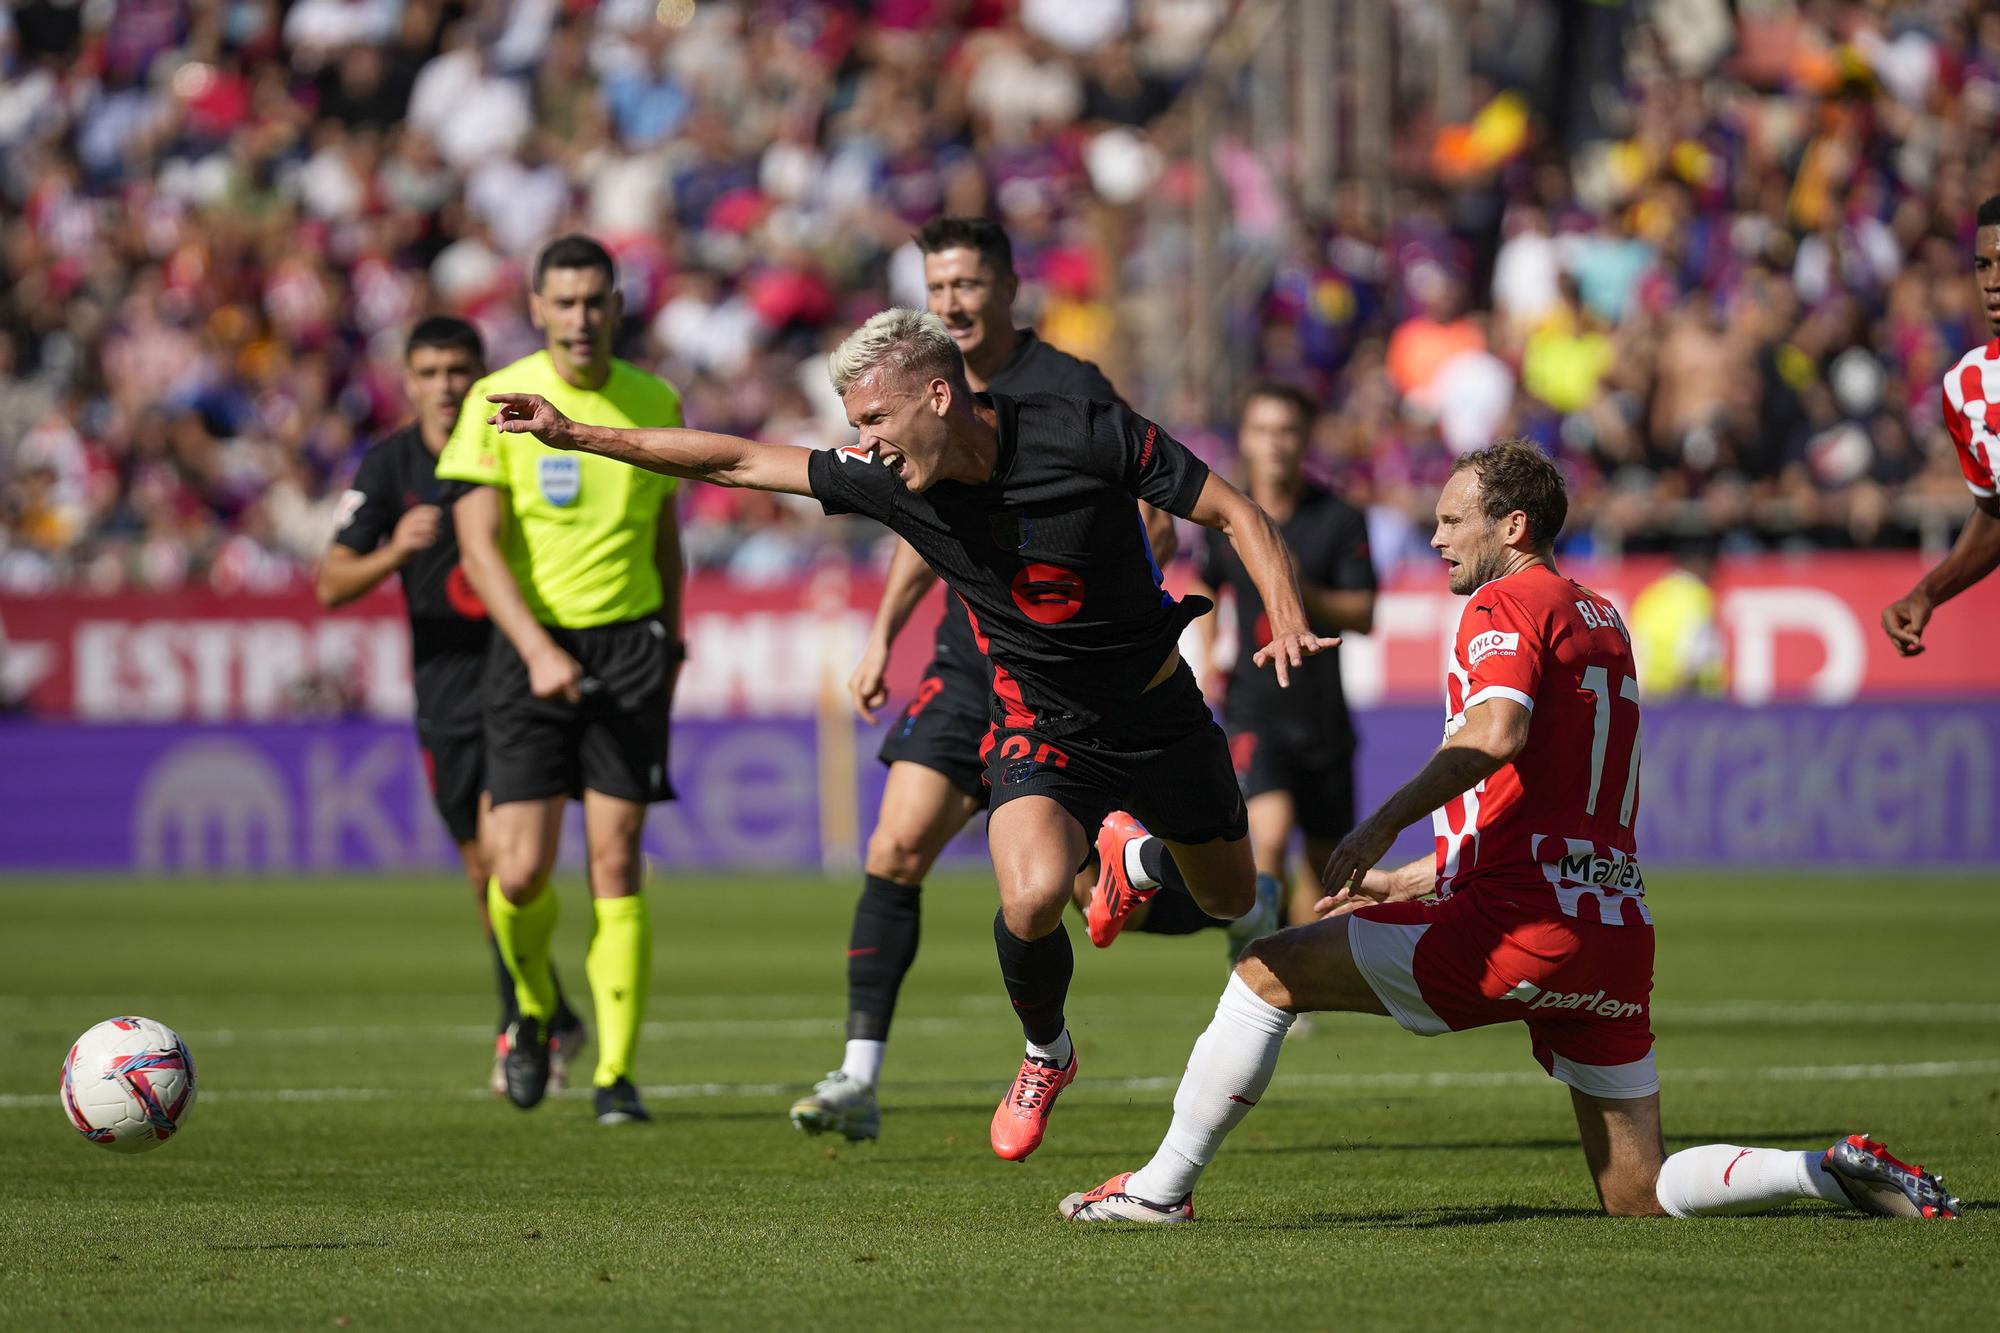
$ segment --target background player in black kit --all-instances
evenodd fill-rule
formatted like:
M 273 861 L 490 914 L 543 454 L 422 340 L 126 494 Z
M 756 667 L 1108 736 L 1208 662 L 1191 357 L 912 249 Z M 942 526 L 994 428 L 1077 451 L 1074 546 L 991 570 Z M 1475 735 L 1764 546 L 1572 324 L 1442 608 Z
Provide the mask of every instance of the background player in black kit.
M 501 1010 L 498 1043 L 515 1016 L 515 987 L 486 924 L 486 885 L 490 874 L 479 844 L 484 782 L 480 679 L 492 629 L 485 610 L 460 566 L 456 532 L 433 470 L 471 385 L 484 373 L 482 340 L 469 322 L 436 315 L 417 324 L 406 345 L 403 391 L 417 413 L 417 420 L 367 450 L 338 509 L 336 533 L 317 574 L 317 598 L 332 609 L 365 596 L 392 573 L 399 574 L 410 621 L 417 728 L 436 808 L 460 853 L 493 954 Z M 582 1024 L 563 1001 L 563 1073 L 582 1041 Z M 490 1083 L 496 1095 L 504 1092 L 504 1048 L 497 1048 Z
M 986 803 L 980 747 L 989 723 L 990 672 L 961 601 L 948 595 L 931 658 L 915 694 L 888 729 L 878 755 L 890 770 L 864 862 L 865 884 L 856 908 L 848 949 L 849 1002 L 843 1063 L 789 1109 L 793 1124 L 810 1132 L 837 1131 L 852 1140 L 878 1138 L 881 1117 L 875 1091 L 899 990 L 914 961 L 919 940 L 921 884 L 944 847 Z M 965 358 L 967 383 L 975 391 L 1008 394 L 1050 393 L 1103 402 L 1123 401 L 1096 365 L 1062 352 L 1014 323 L 1013 304 L 1019 290 L 1009 241 L 1001 226 L 986 218 L 941 217 L 925 225 L 914 238 L 923 255 L 928 308 L 942 320 Z M 892 645 L 937 577 L 910 544 L 898 541 L 867 648 L 848 685 L 858 713 L 871 724 L 888 697 L 886 676 Z M 1173 558 L 1175 535 L 1171 516 L 1141 504 L 1154 556 L 1161 564 Z
M 985 743 L 989 845 L 1002 899 L 994 930 L 1004 983 L 1027 1040 L 1026 1058 L 992 1120 L 995 1153 L 1019 1161 L 1040 1145 L 1054 1101 L 1080 1068 L 1063 1011 L 1074 962 L 1062 917 L 1094 830 L 1102 868 L 1091 933 L 1102 944 L 1131 906 L 1169 884 L 1188 891 L 1210 914 L 1233 920 L 1254 908 L 1256 887 L 1244 808 L 1223 738 L 1176 647 L 1181 628 L 1208 608 L 1204 598 L 1178 602 L 1164 590 L 1138 520 L 1135 498 L 1228 534 L 1258 580 L 1274 635 L 1254 657 L 1284 680 L 1306 658 L 1336 643 L 1310 631 L 1281 538 L 1265 514 L 1170 436 L 1120 405 L 1049 396 L 975 398 L 965 381 L 962 355 L 935 314 L 890 309 L 851 334 L 830 358 L 831 379 L 860 435 L 860 446 L 813 452 L 690 430 L 614 430 L 574 424 L 538 395 L 495 394 L 497 428 L 687 478 L 816 497 L 829 513 L 865 513 L 907 539 L 969 607 L 976 637 L 993 667 L 991 722 Z
M 1284 885 L 1294 831 L 1304 832 L 1307 871 L 1291 889 L 1289 918 L 1294 924 L 1314 920 L 1312 906 L 1322 894 L 1317 873 L 1355 822 L 1354 762 L 1355 738 L 1336 649 L 1306 663 L 1282 692 L 1249 658 L 1268 637 L 1262 602 L 1247 571 L 1227 542 L 1210 532 L 1198 554 L 1199 576 L 1209 590 L 1229 589 L 1234 595 L 1235 661 L 1229 675 L 1224 709 L 1233 757 L 1247 798 L 1250 833 L 1259 873 Z M 1275 521 L 1292 553 L 1309 622 L 1321 634 L 1371 630 L 1377 586 L 1364 514 L 1334 494 L 1304 479 L 1303 464 L 1315 411 L 1311 398 L 1292 386 L 1267 382 L 1253 388 L 1243 403 L 1238 442 L 1246 493 Z

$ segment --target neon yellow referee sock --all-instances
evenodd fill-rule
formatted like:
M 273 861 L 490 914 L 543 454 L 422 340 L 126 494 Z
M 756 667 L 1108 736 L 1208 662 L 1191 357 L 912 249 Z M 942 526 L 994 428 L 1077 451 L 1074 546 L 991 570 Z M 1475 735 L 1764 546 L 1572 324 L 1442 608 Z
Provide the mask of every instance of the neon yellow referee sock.
M 625 897 L 594 899 L 595 929 L 585 962 L 598 1024 L 599 1056 L 594 1082 L 602 1088 L 630 1074 L 650 984 L 652 949 L 649 909 L 643 894 Z
M 540 893 L 526 905 L 512 904 L 501 891 L 496 876 L 488 884 L 488 910 L 493 933 L 502 958 L 515 982 L 517 1004 L 523 1016 L 534 1018 L 546 1025 L 557 1009 L 557 990 L 551 967 L 552 945 L 558 918 L 557 895 L 552 885 L 544 885 Z

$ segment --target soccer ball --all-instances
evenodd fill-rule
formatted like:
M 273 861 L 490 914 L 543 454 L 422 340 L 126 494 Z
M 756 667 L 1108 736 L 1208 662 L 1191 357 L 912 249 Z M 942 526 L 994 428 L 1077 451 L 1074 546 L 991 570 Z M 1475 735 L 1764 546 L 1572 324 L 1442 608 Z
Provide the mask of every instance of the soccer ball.
M 63 1065 L 60 1092 L 63 1108 L 74 1128 L 91 1142 L 122 1153 L 148 1152 L 176 1134 L 195 1100 L 197 1074 L 188 1047 L 174 1031 L 151 1019 L 127 1016 L 105 1020 L 86 1031 L 73 1045 Z

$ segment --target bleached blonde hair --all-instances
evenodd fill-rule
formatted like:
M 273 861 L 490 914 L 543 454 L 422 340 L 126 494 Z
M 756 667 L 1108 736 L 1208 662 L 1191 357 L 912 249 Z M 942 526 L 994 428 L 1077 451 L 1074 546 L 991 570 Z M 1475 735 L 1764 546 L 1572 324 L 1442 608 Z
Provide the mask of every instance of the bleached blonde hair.
M 942 377 L 963 384 L 964 358 L 941 318 L 929 311 L 892 307 L 873 316 L 846 337 L 829 356 L 829 374 L 833 389 L 841 397 L 868 372 L 882 366 L 924 378 Z

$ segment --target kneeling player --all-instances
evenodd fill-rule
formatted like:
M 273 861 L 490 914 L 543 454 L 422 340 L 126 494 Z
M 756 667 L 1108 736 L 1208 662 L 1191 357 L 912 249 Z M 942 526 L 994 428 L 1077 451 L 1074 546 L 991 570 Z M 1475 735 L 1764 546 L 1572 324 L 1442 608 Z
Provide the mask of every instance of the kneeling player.
M 1190 1057 L 1165 1140 L 1149 1164 L 1061 1202 L 1063 1216 L 1077 1221 L 1189 1222 L 1195 1184 L 1229 1132 L 1266 1093 L 1286 1033 L 1300 1012 L 1328 1010 L 1386 1014 L 1420 1036 L 1520 1020 L 1544 1069 L 1570 1087 L 1584 1152 L 1605 1210 L 1614 1215 L 1717 1215 L 1760 1211 L 1805 1197 L 1846 1203 L 1871 1214 L 1954 1218 L 1959 1206 L 1934 1175 L 1896 1160 L 1879 1144 L 1855 1134 L 1818 1153 L 1708 1145 L 1665 1156 L 1650 1024 L 1653 932 L 1632 835 L 1638 799 L 1639 706 L 1629 639 L 1620 617 L 1600 596 L 1556 573 L 1550 553 L 1567 511 L 1560 473 L 1531 445 L 1509 442 L 1461 458 L 1438 503 L 1435 545 L 1450 566 L 1452 591 L 1469 597 L 1448 671 L 1446 741 L 1420 773 L 1338 846 L 1325 871 L 1324 919 L 1260 941 L 1247 952 Z M 1438 853 L 1391 873 L 1372 869 L 1401 828 L 1433 811 Z

